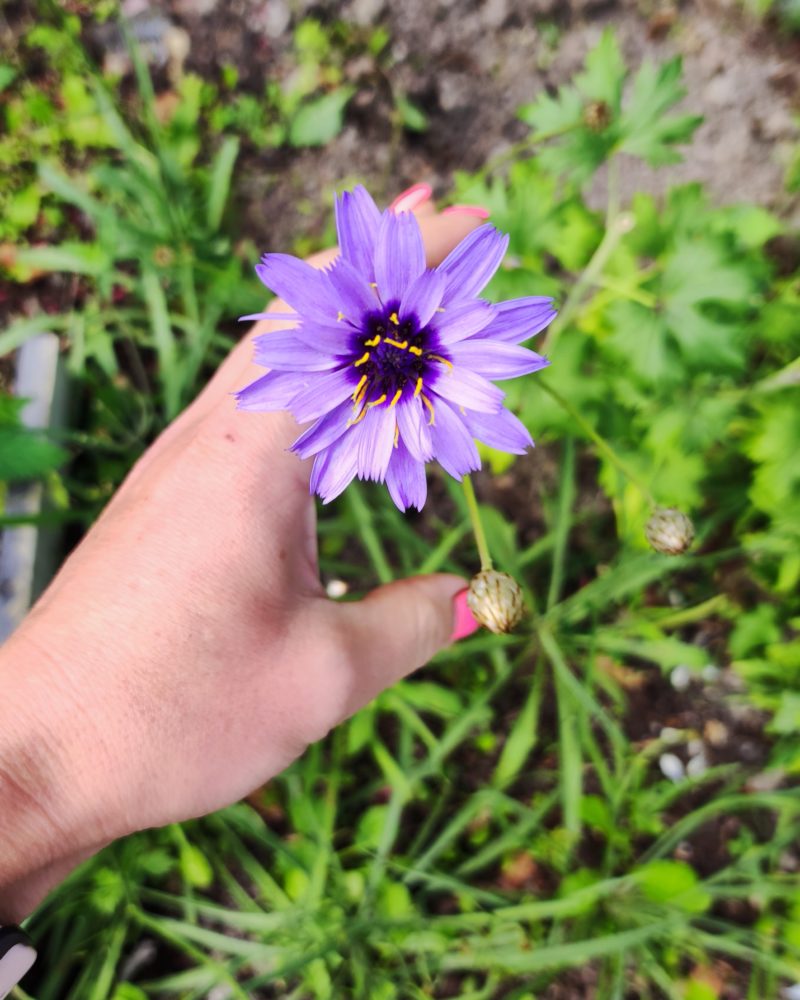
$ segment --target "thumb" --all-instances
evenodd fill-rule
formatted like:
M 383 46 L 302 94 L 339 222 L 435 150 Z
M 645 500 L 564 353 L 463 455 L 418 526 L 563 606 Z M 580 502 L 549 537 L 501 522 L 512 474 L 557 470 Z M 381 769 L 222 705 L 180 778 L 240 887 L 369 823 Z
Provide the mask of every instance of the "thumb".
M 467 582 L 459 577 L 447 574 L 436 574 L 399 580 L 379 587 L 358 603 L 338 605 L 344 619 L 340 624 L 347 633 L 353 679 L 348 708 L 352 713 L 369 702 L 384 689 L 423 665 L 439 650 L 479 627 L 467 610 L 464 598 Z

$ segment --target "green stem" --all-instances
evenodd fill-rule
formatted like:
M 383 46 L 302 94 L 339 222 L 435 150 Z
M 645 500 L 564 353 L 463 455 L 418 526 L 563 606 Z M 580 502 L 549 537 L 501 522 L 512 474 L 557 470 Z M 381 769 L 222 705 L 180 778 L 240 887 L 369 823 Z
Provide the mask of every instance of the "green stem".
M 535 383 L 552 397 L 594 443 L 603 454 L 624 476 L 636 486 L 648 500 L 653 508 L 659 507 L 657 503 L 649 489 L 643 482 L 638 475 L 616 452 L 608 443 L 584 418 L 573 404 L 563 396 L 547 382 L 545 378 L 541 378 Z
M 481 564 L 481 572 L 493 570 L 493 563 L 489 551 L 477 501 L 471 479 L 469 475 L 464 475 L 462 485 L 477 546 Z
M 350 508 L 355 518 L 362 544 L 368 555 L 381 584 L 390 583 L 394 578 L 394 574 L 385 553 L 380 537 L 375 529 L 372 512 L 364 499 L 360 484 L 353 482 L 347 492 Z
M 515 161 L 522 155 L 532 151 L 535 147 L 552 139 L 557 138 L 574 130 L 578 127 L 576 123 L 571 124 L 550 130 L 531 134 L 501 152 L 489 161 L 479 172 L 479 177 L 489 177 L 510 161 Z
M 602 239 L 581 275 L 573 286 L 559 314 L 550 327 L 547 335 L 541 346 L 542 353 L 553 349 L 560 334 L 569 323 L 581 305 L 586 290 L 597 281 L 610 257 L 621 239 L 632 227 L 632 216 L 628 213 L 622 213 L 610 222 Z

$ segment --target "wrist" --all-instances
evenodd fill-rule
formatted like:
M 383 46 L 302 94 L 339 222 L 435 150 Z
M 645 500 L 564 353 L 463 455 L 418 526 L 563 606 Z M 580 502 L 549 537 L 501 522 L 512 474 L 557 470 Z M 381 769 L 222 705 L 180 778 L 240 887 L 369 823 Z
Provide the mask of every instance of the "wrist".
M 98 786 L 98 775 L 102 773 L 101 761 L 93 760 L 79 710 L 60 669 L 23 635 L 17 632 L 0 651 L 0 924 L 23 918 L 70 869 L 108 839 L 99 810 L 103 792 Z

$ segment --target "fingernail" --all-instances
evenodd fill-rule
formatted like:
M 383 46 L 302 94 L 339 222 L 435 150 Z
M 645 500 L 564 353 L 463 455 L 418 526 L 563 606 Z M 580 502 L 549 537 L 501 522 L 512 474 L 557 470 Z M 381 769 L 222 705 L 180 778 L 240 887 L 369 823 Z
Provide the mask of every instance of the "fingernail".
M 480 626 L 473 616 L 467 604 L 467 595 L 468 591 L 466 588 L 454 596 L 453 600 L 454 616 L 454 621 L 453 630 L 450 641 L 455 642 L 474 633 Z
M 417 183 L 404 191 L 396 197 L 389 207 L 389 210 L 395 214 L 412 211 L 430 199 L 432 195 L 432 187 L 426 183 Z
M 476 205 L 467 205 L 457 204 L 447 208 L 442 211 L 441 215 L 456 214 L 461 214 L 473 216 L 484 220 L 490 217 L 490 211 L 484 207 Z

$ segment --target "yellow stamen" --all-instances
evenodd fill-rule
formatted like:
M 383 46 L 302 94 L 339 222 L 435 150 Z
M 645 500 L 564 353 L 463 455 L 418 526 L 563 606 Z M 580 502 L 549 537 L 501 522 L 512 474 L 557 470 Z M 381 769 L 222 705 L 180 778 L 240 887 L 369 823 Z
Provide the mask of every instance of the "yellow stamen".
M 376 282 L 370 282 L 369 284 L 373 289 L 377 289 L 378 286 Z
M 367 411 L 367 407 L 365 405 L 360 411 L 357 417 L 348 421 L 347 427 L 353 426 L 359 422 L 364 419 Z
M 422 400 L 425 405 L 428 409 L 430 413 L 429 425 L 434 425 L 435 421 L 435 413 L 433 405 L 426 395 L 422 393 Z
M 340 310 L 337 314 L 337 321 L 341 321 L 345 319 L 344 315 Z
M 373 338 L 364 341 L 364 346 L 369 347 L 374 347 L 379 345 L 381 341 L 381 337 L 379 335 L 375 335 Z
M 369 360 L 370 356 L 370 352 L 365 352 L 355 363 L 354 361 L 354 366 L 357 367 L 365 363 Z
M 359 395 L 363 394 L 361 390 L 365 390 L 365 386 L 368 380 L 368 376 L 363 374 L 352 396 L 353 401 L 357 403 L 359 400 Z
M 385 343 L 402 350 L 408 349 L 408 340 L 399 342 L 389 338 L 385 338 Z
M 417 356 L 422 356 L 423 351 L 420 347 L 410 346 L 408 349 L 410 353 L 411 353 Z
M 384 393 L 377 399 L 368 403 L 367 404 L 367 408 L 378 406 L 385 402 L 388 396 Z
M 444 307 L 437 307 L 436 312 L 442 313 L 446 311 Z
M 402 396 L 403 390 L 399 388 L 396 392 L 389 405 L 390 408 L 394 407 Z
M 440 362 L 448 367 L 452 372 L 453 368 L 453 364 L 448 360 L 443 357 L 436 354 L 430 353 L 428 357 Z
M 398 448 L 399 432 L 399 425 L 395 424 L 394 441 L 394 448 Z
M 421 376 L 417 381 L 413 396 L 415 399 L 419 395 L 422 389 L 423 385 L 423 380 Z
M 399 323 L 399 319 L 396 311 L 390 314 L 390 322 L 397 326 Z

